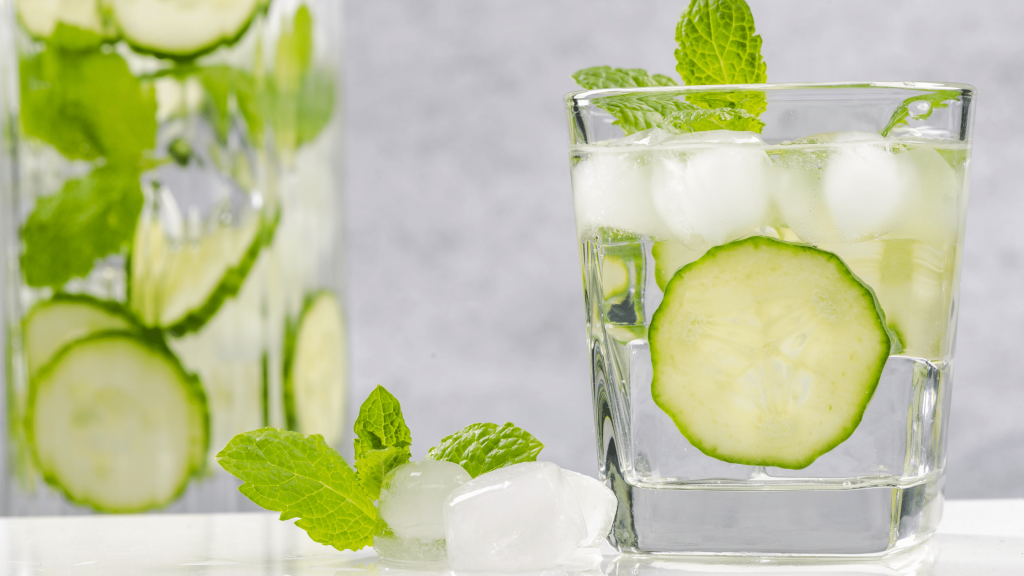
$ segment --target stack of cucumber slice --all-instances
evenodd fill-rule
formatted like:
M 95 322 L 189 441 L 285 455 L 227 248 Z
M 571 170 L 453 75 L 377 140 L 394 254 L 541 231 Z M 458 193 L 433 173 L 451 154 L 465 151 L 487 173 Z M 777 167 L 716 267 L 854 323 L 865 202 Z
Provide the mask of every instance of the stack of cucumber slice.
M 333 444 L 340 439 L 346 394 L 345 335 L 340 302 L 330 291 L 310 290 L 300 311 L 302 297 L 317 280 L 302 283 L 291 307 L 272 302 L 274 295 L 264 292 L 265 272 L 254 272 L 263 254 L 287 252 L 272 245 L 280 213 L 269 219 L 262 213 L 245 213 L 239 224 L 219 226 L 194 242 L 174 242 L 159 221 L 144 210 L 128 252 L 126 302 L 103 300 L 87 295 L 43 292 L 23 320 L 21 339 L 25 353 L 28 390 L 17 392 L 15 425 L 39 475 L 73 502 L 107 512 L 131 512 L 166 506 L 185 490 L 190 479 L 205 472 L 208 455 L 220 448 L 212 423 L 235 425 L 230 418 L 218 420 L 217 406 L 242 406 L 236 398 L 218 399 L 219 387 L 211 386 L 201 364 L 182 344 L 190 336 L 218 337 L 214 317 L 230 321 L 221 310 L 248 282 L 248 293 L 260 295 L 252 313 L 257 323 L 274 325 L 258 335 L 260 354 L 278 357 L 273 376 L 267 374 L 270 365 L 263 360 L 263 420 L 268 412 L 267 381 L 275 378 L 276 420 L 305 433 L 321 433 Z M 269 0 L 15 0 L 19 23 L 32 38 L 74 50 L 106 50 L 100 43 L 126 42 L 133 51 L 172 60 L 174 78 L 197 74 L 207 81 L 194 84 L 208 90 L 222 121 L 236 103 L 257 146 L 261 140 L 261 115 L 275 113 L 255 98 L 251 73 L 222 64 L 206 67 L 191 60 L 239 40 L 269 6 Z M 305 27 L 301 40 L 312 46 L 309 9 L 299 7 Z M 280 201 L 263 204 L 264 213 L 278 209 Z M 242 85 L 247 99 L 228 96 Z M 300 50 L 308 67 L 309 54 Z
M 196 378 L 186 372 L 158 335 L 147 331 L 117 304 L 84 296 L 61 295 L 35 306 L 25 319 L 24 333 L 31 379 L 25 426 L 41 473 L 48 482 L 62 490 L 71 501 L 110 512 L 131 512 L 164 505 L 183 491 L 189 479 L 201 469 L 208 442 L 208 417 L 204 392 Z

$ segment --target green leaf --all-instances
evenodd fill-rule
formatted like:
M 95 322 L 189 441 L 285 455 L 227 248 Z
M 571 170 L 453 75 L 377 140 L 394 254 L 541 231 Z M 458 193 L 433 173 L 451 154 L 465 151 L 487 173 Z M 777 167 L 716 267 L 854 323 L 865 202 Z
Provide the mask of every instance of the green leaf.
M 328 123 L 333 113 L 335 101 L 335 82 L 332 70 L 313 68 L 313 17 L 304 4 L 296 11 L 290 27 L 286 27 L 279 37 L 276 49 L 273 73 L 267 80 L 267 104 L 278 147 L 287 154 L 303 144 L 312 141 Z
M 766 65 L 761 56 L 761 37 L 755 33 L 753 16 L 744 0 L 692 0 L 677 26 L 676 40 L 680 47 L 675 52 L 678 72 L 688 86 L 698 85 L 767 83 Z M 712 92 L 690 94 L 687 100 L 704 109 L 739 108 L 757 116 L 767 109 L 766 96 L 761 92 Z
M 596 98 L 592 101 L 617 119 L 612 123 L 622 128 L 626 135 L 656 127 L 665 127 L 669 125 L 670 119 L 681 113 L 699 109 L 695 105 L 679 99 L 678 94 L 668 93 L 630 93 Z
M 679 47 L 676 51 L 677 71 L 687 85 L 763 83 L 767 81 L 766 66 L 761 56 L 761 37 L 755 33 L 753 15 L 744 0 L 692 0 L 677 26 L 676 37 Z
M 321 435 L 304 436 L 299 433 L 270 428 L 265 428 L 236 435 L 216 457 L 224 469 L 244 482 L 238 490 L 263 508 L 281 512 L 280 520 L 298 518 L 295 525 L 305 530 L 314 541 L 343 550 L 357 550 L 372 544 L 372 538 L 377 519 L 377 512 L 372 500 L 364 491 L 355 473 L 338 453 L 328 446 Z
M 68 51 L 83 51 L 95 49 L 102 45 L 104 39 L 101 35 L 94 31 L 67 24 L 58 20 L 55 27 L 53 34 L 47 41 L 48 46 L 55 46 Z
M 371 450 L 382 450 L 393 447 L 408 448 L 411 444 L 411 433 L 404 420 L 398 400 L 379 384 L 361 405 L 359 413 L 354 425 L 354 431 L 357 436 L 354 442 L 356 460 L 361 459 L 365 453 Z
M 364 490 L 372 500 L 376 500 L 379 496 L 384 478 L 389 471 L 410 461 L 411 455 L 408 447 L 391 447 L 381 450 L 369 450 L 364 452 L 360 458 L 356 460 L 355 464 L 360 482 Z
M 94 170 L 85 177 L 66 181 L 60 192 L 37 199 L 35 208 L 22 227 L 21 233 L 24 249 L 21 260 L 26 283 L 31 286 L 61 286 L 72 278 L 88 274 L 96 259 L 125 250 L 130 246 L 143 201 L 138 172 L 134 169 L 117 166 L 105 166 Z
M 659 74 L 651 75 L 643 69 L 636 69 L 614 68 L 607 66 L 598 66 L 579 70 L 571 76 L 582 88 L 589 89 L 622 88 L 672 86 L 678 85 L 672 78 Z
M 256 88 L 255 78 L 249 72 L 225 65 L 215 65 L 198 70 L 197 76 L 206 91 L 207 97 L 206 115 L 210 118 L 218 137 L 222 141 L 226 140 L 229 126 L 232 120 L 232 101 L 247 124 L 250 136 L 258 143 L 261 139 L 263 126 Z
M 36 55 L 20 60 L 19 68 L 21 108 L 20 119 L 24 134 L 50 143 L 69 159 L 93 160 L 104 156 L 110 164 L 138 164 L 144 152 L 154 147 L 156 130 L 156 100 L 151 86 L 146 88 L 131 73 L 123 58 L 115 53 L 66 51 L 51 46 Z
M 901 103 L 893 113 L 887 124 L 879 134 L 886 136 L 897 126 L 907 124 L 911 115 L 910 108 L 914 103 L 923 102 L 928 104 L 927 108 L 915 116 L 916 119 L 923 120 L 927 119 L 935 109 L 947 107 L 949 101 L 960 101 L 960 90 L 940 90 L 908 98 Z
M 438 446 L 431 449 L 427 455 L 427 459 L 450 461 L 460 465 L 474 478 L 482 474 L 499 468 L 517 463 L 535 461 L 544 445 L 528 432 L 509 423 L 499 426 L 493 423 L 478 423 L 466 427 L 452 435 L 444 438 Z
M 665 120 L 666 125 L 677 132 L 695 132 L 713 130 L 727 130 L 761 132 L 765 124 L 758 117 L 740 108 L 727 108 L 685 110 L 681 110 L 673 113 Z

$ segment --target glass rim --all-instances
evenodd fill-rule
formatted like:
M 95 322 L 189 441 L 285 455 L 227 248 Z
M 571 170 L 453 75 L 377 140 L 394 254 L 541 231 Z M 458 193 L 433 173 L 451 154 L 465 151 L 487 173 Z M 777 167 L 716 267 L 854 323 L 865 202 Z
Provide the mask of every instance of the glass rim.
M 732 92 L 810 90 L 855 89 L 892 89 L 914 91 L 956 90 L 974 96 L 978 90 L 971 84 L 939 82 L 822 82 L 820 83 L 781 83 L 672 86 L 609 88 L 570 91 L 564 96 L 567 102 L 583 103 L 591 98 L 632 93 L 673 93 L 678 94 L 708 92 Z

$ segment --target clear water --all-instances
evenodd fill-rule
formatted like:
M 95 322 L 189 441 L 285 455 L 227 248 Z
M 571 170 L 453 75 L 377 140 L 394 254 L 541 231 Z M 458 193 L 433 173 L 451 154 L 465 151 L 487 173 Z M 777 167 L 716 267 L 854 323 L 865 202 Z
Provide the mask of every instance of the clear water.
M 957 146 L 931 148 L 948 161 L 949 193 L 931 198 L 945 207 L 905 202 L 886 232 L 855 237 L 831 233 L 818 210 L 823 188 L 817 181 L 808 185 L 802 197 L 807 210 L 791 218 L 811 217 L 800 223 L 786 221 L 783 192 L 772 190 L 766 218 L 733 237 L 757 234 L 812 244 L 837 254 L 875 292 L 898 341 L 860 423 L 850 437 L 800 470 L 732 464 L 707 456 L 693 446 L 651 397 L 653 368 L 646 331 L 663 298 L 662 288 L 678 268 L 699 258 L 707 248 L 692 238 L 665 235 L 660 223 L 648 215 L 626 215 L 632 230 L 613 225 L 624 221 L 622 207 L 626 202 L 644 203 L 650 181 L 623 171 L 645 170 L 664 154 L 684 165 L 711 146 L 679 148 L 596 146 L 574 150 L 574 184 L 584 277 L 596 423 L 602 474 L 619 496 L 620 505 L 611 538 L 616 547 L 626 551 L 713 554 L 878 554 L 916 543 L 933 531 L 941 515 L 945 437 L 953 368 L 952 351 L 956 312 L 956 292 L 962 232 L 963 177 L 966 159 Z M 618 173 L 603 174 L 599 182 L 619 182 L 622 189 L 585 190 L 581 187 L 602 185 L 579 169 L 618 154 Z M 826 164 L 838 146 L 816 145 L 804 148 Z M 762 147 L 771 159 L 771 171 L 784 164 L 785 147 Z M 692 194 L 715 194 L 717 183 L 713 180 Z M 812 178 L 820 178 L 821 164 L 802 167 Z M 952 214 L 947 231 L 934 231 L 945 223 L 935 213 Z M 818 242 L 799 237 L 793 228 L 804 230 Z M 666 221 L 663 204 L 652 213 Z

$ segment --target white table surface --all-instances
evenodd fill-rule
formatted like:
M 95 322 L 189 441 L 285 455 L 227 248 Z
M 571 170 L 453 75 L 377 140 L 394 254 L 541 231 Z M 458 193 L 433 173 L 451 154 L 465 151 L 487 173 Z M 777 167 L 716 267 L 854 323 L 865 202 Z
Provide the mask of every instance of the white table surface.
M 0 575 L 165 575 L 355 576 L 359 573 L 380 576 L 384 573 L 406 576 L 425 575 L 380 564 L 371 549 L 356 553 L 339 551 L 312 542 L 303 531 L 269 513 L 251 514 L 148 515 L 0 518 Z M 1024 576 L 1024 499 L 948 501 L 939 531 L 929 542 L 897 557 L 875 562 L 817 564 L 777 564 L 723 563 L 714 565 L 619 556 L 607 547 L 600 571 L 592 569 L 586 576 L 663 576 L 699 574 L 822 574 L 837 575 L 882 574 Z M 547 570 L 542 576 L 559 576 L 567 572 Z

